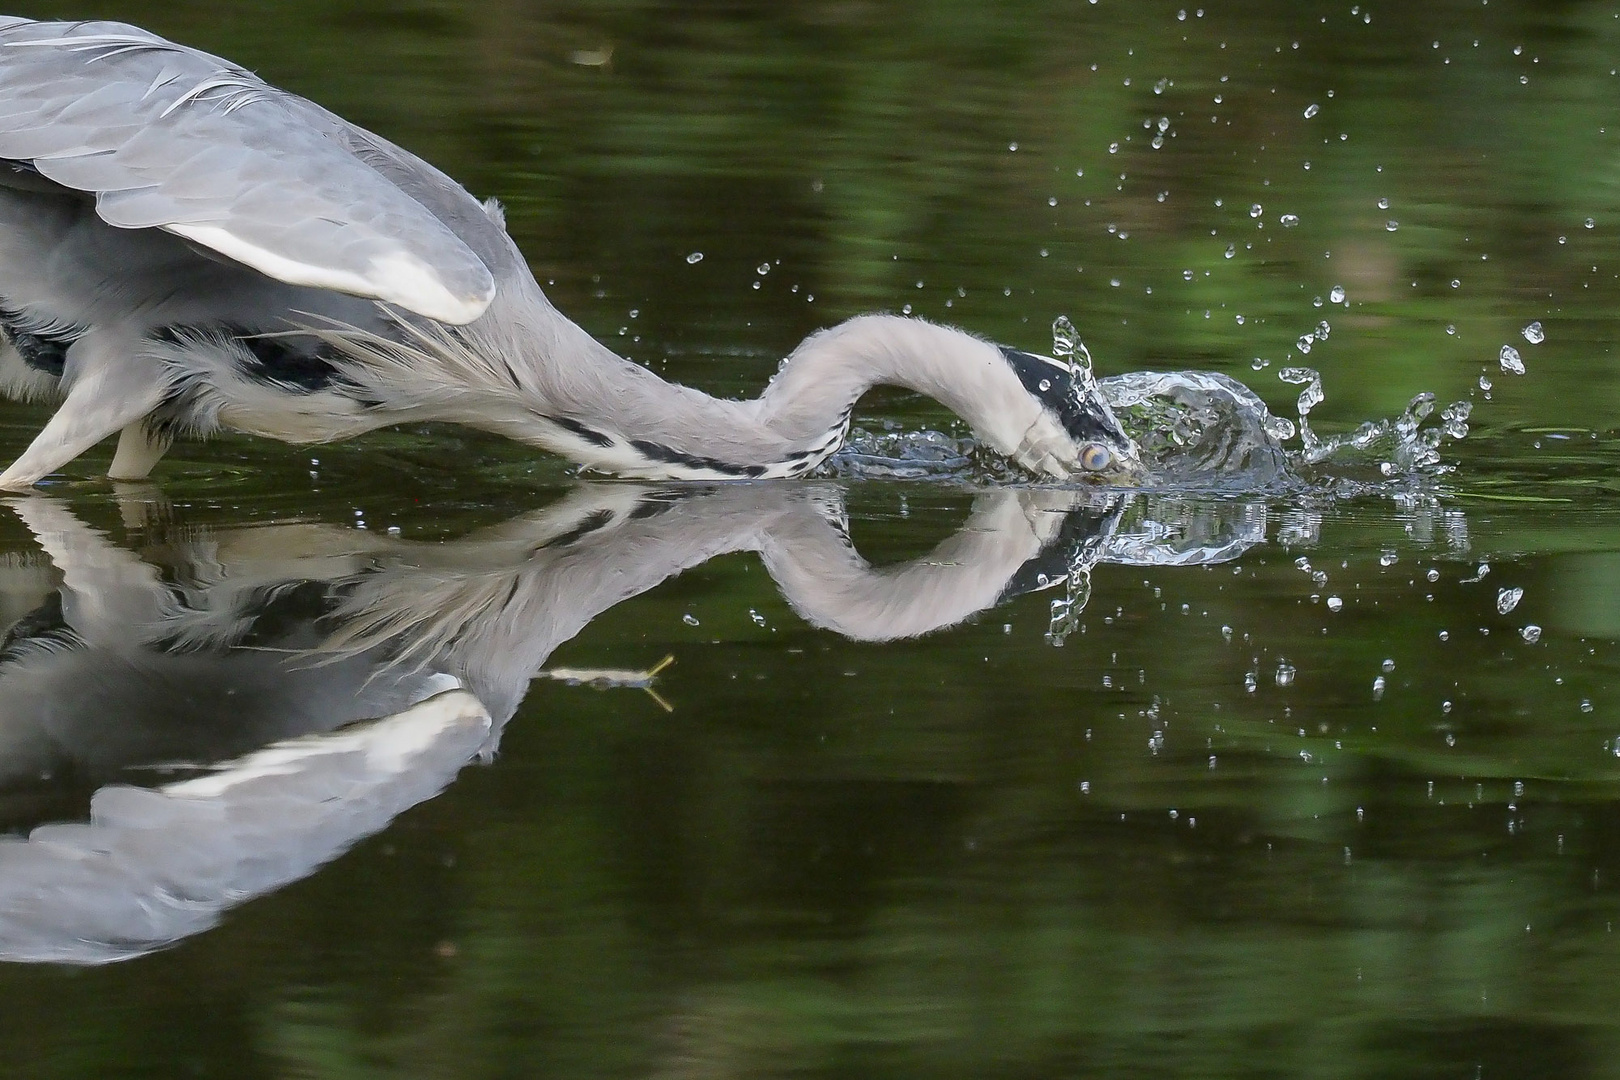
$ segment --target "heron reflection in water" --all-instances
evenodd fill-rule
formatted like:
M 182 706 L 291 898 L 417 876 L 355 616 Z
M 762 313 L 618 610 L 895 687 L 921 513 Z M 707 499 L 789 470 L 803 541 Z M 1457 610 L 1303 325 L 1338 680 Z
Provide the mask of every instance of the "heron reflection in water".
M 59 587 L 42 584 L 38 566 L 16 565 L 0 582 L 0 602 L 31 607 L 0 644 L 0 786 L 11 834 L 0 839 L 0 959 L 97 963 L 138 955 L 208 928 L 228 906 L 300 878 L 446 785 L 467 762 L 489 754 L 550 654 L 602 612 L 722 553 L 755 551 L 794 610 L 810 623 L 865 642 L 911 637 L 952 625 L 1023 591 L 1066 585 L 1100 561 L 1160 565 L 1223 561 L 1265 537 L 1264 505 L 1229 502 L 1195 506 L 1110 492 L 1004 488 L 979 495 L 966 523 L 924 558 L 872 568 L 847 540 L 841 486 L 821 484 L 659 487 L 584 485 L 551 506 L 452 543 L 416 544 L 354 529 L 290 524 L 204 533 L 156 549 L 151 563 L 80 522 L 62 503 L 40 496 L 10 502 L 60 577 Z M 64 792 L 88 798 L 88 813 L 62 822 Z

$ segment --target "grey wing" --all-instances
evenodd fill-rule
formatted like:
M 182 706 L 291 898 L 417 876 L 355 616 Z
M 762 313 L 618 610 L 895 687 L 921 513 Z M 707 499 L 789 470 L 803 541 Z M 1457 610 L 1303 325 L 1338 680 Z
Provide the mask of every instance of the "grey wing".
M 304 99 L 269 86 L 249 71 L 130 26 L 109 22 L 48 23 L 0 20 L 0 158 L 29 163 L 49 181 L 95 195 L 98 216 L 116 227 L 164 229 L 282 281 L 379 299 L 439 321 L 462 324 L 481 316 L 496 291 L 494 275 L 510 248 L 502 230 L 461 186 L 425 162 Z
M 393 715 L 333 734 L 281 741 L 202 776 L 151 790 L 110 784 L 91 797 L 91 821 L 42 825 L 27 836 L 0 836 L 0 961 L 96 964 L 128 959 L 177 942 L 210 927 L 231 907 L 306 876 L 362 839 L 381 830 L 407 809 L 436 795 L 479 753 L 493 725 L 482 703 L 465 691 L 449 691 Z

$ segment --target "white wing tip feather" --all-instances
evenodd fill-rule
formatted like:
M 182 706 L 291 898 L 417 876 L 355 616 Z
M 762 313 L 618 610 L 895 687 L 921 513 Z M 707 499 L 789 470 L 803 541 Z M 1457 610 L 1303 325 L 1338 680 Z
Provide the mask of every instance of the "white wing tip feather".
M 474 296 L 459 295 L 445 284 L 433 267 L 405 251 L 395 251 L 373 258 L 364 273 L 300 262 L 256 245 L 215 224 L 174 223 L 163 228 L 289 284 L 327 289 L 386 301 L 438 322 L 456 325 L 470 323 L 485 313 L 496 290 L 486 271 L 487 284 Z

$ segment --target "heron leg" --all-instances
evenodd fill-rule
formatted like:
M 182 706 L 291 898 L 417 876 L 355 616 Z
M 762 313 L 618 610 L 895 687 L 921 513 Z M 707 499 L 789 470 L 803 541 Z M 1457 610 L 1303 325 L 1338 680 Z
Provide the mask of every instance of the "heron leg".
M 65 397 L 60 407 L 29 447 L 0 476 L 0 489 L 24 489 L 69 462 L 104 439 L 151 413 L 161 401 L 165 383 L 156 361 L 131 352 L 129 337 L 88 332 L 71 345 L 66 362 Z
M 145 479 L 173 442 L 169 437 L 152 432 L 144 419 L 123 427 L 108 474 L 110 480 L 131 481 Z

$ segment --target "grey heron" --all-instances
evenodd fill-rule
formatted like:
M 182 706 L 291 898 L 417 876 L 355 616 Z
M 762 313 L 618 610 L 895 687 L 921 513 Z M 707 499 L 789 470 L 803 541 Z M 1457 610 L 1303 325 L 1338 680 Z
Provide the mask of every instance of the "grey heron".
M 1135 446 L 1097 390 L 1089 368 L 1012 349 L 921 319 L 865 314 L 813 335 L 798 346 L 755 400 L 724 400 L 674 384 L 613 353 L 552 307 L 505 228 L 499 205 L 480 202 L 447 175 L 398 146 L 223 60 L 122 23 L 0 21 L 0 394 L 60 403 L 44 429 L 0 477 L 0 488 L 26 488 L 115 433 L 120 436 L 109 474 L 118 480 L 146 477 L 175 437 L 229 429 L 296 443 L 326 442 L 405 421 L 449 421 L 500 433 L 608 473 L 651 480 L 801 477 L 840 447 L 856 400 L 874 384 L 896 384 L 933 397 L 965 419 L 982 443 L 1040 475 L 1129 483 L 1143 474 Z

